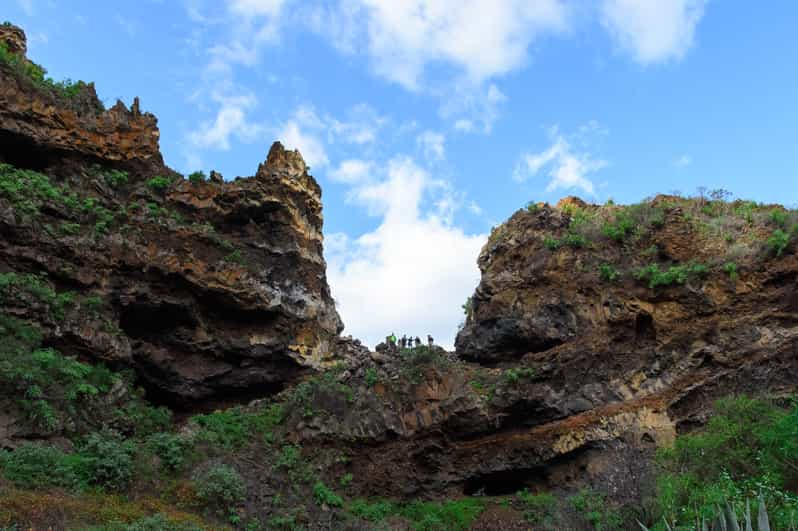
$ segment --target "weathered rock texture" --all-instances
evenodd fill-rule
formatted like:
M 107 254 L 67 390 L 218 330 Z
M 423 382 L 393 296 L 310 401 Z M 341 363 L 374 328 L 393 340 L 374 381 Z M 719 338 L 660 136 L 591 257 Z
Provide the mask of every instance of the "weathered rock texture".
M 100 114 L 77 112 L 60 99 L 32 85 L 15 71 L 0 67 L 0 162 L 45 173 L 59 193 L 37 192 L 40 188 L 24 185 L 21 191 L 0 193 L 0 272 L 37 273 L 58 292 L 75 291 L 76 299 L 61 322 L 44 317 L 22 299 L 6 297 L 2 311 L 33 321 L 43 328 L 46 343 L 65 353 L 134 369 L 153 398 L 186 405 L 197 399 L 228 400 L 239 396 L 267 396 L 310 369 L 330 364 L 332 349 L 342 325 L 327 286 L 322 248 L 322 192 L 299 155 L 275 143 L 255 176 L 231 181 L 189 182 L 162 165 L 155 117 L 140 112 L 137 100 L 129 111 L 121 103 Z M 120 168 L 128 171 L 127 178 L 116 182 L 110 177 Z M 148 183 L 160 174 L 167 186 Z
M 706 422 L 714 399 L 738 393 L 784 395 L 794 392 L 798 383 L 798 258 L 788 252 L 779 258 L 761 247 L 774 228 L 766 219 L 771 207 L 758 207 L 749 224 L 734 213 L 740 205 L 715 203 L 720 214 L 706 215 L 700 201 L 661 197 L 638 207 L 595 207 L 573 199 L 556 208 L 546 206 L 520 211 L 495 231 L 479 257 L 482 279 L 471 301 L 469 316 L 455 343 L 462 362 L 448 362 L 444 356 L 409 357 L 373 353 L 341 377 L 356 390 L 352 400 L 323 388 L 309 401 L 327 414 L 292 418 L 291 431 L 304 442 L 332 440 L 349 447 L 353 470 L 364 494 L 417 496 L 483 492 L 497 494 L 512 493 L 523 487 L 553 489 L 590 484 L 616 498 L 638 500 L 654 448 L 672 441 L 677 433 Z M 653 288 L 632 274 L 636 269 L 657 262 L 662 270 L 693 260 L 707 265 L 707 272 L 687 276 L 684 282 Z M 602 234 L 601 226 L 628 210 L 638 226 L 622 244 Z M 586 236 L 580 247 L 545 245 L 546 238 L 564 240 L 569 233 Z M 381 377 L 370 389 L 357 376 L 372 367 Z M 610 263 L 620 276 L 613 281 L 601 280 L 598 269 Z M 722 266 L 733 259 L 738 271 L 732 276 Z M 721 234 L 712 229 L 711 219 L 722 219 Z
M 0 62 L 0 141 L 7 146 L 23 145 L 31 160 L 25 161 L 29 164 L 42 164 L 43 159 L 54 158 L 59 151 L 103 161 L 138 161 L 163 166 L 163 161 L 159 149 L 159 132 L 155 115 L 140 112 L 138 98 L 129 109 L 119 100 L 111 109 L 103 110 L 93 85 L 80 83 L 76 94 L 66 97 L 7 66 Z M 26 47 L 24 31 L 14 26 L 0 26 L 0 42 L 5 43 L 10 52 L 24 56 Z M 11 149 L 5 149 L 5 155 L 15 161 L 20 161 Z

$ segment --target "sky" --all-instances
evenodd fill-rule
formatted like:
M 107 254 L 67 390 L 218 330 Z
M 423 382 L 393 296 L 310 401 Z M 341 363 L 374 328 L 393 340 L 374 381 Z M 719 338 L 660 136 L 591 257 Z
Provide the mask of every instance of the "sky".
M 46 67 L 52 77 L 92 80 L 106 105 L 140 96 L 142 109 L 159 117 L 162 151 L 168 165 L 181 172 L 216 169 L 229 179 L 253 174 L 275 139 L 301 152 L 323 189 L 328 281 L 347 330 L 371 346 L 392 332 L 433 338 L 450 348 L 463 317 L 462 305 L 480 280 L 476 259 L 491 229 L 530 201 L 555 201 L 572 194 L 594 202 L 633 202 L 664 192 L 692 193 L 700 186 L 728 189 L 737 197 L 794 206 L 798 201 L 798 47 L 798 2 L 769 2 L 766 9 L 741 0 L 311 0 L 1 0 L 0 18 L 23 26 L 29 37 L 29 57 Z

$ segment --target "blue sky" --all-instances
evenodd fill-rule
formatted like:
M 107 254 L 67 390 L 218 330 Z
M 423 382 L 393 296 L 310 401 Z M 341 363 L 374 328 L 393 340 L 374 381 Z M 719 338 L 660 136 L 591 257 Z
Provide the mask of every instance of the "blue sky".
M 159 116 L 163 153 L 168 164 L 181 172 L 216 169 L 228 178 L 253 174 L 276 138 L 303 153 L 324 190 L 326 248 L 329 281 L 349 332 L 371 344 L 389 333 L 431 334 L 450 347 L 462 314 L 460 306 L 479 280 L 475 259 L 491 228 L 531 199 L 553 201 L 570 194 L 596 201 L 632 202 L 657 193 L 723 187 L 740 197 L 792 205 L 798 202 L 798 88 L 797 3 L 772 1 L 765 10 L 739 0 L 159 0 L 94 1 L 5 0 L 1 17 L 23 26 L 29 36 L 29 56 L 49 69 L 52 77 L 93 80 L 106 104 L 141 96 L 142 108 Z

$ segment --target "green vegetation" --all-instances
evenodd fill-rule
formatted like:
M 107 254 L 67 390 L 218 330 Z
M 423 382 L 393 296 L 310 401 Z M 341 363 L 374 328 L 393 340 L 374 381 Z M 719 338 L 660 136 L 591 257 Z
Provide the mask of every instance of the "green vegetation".
M 544 239 L 543 243 L 546 248 L 553 251 L 558 250 L 562 245 L 561 241 L 557 239 L 547 235 Z
M 79 446 L 75 453 L 67 454 L 54 447 L 27 443 L 15 451 L 0 454 L 0 467 L 5 478 L 20 487 L 30 488 L 46 486 L 56 486 L 74 489 L 84 489 L 90 486 L 97 486 L 113 490 L 123 489 L 132 477 L 134 444 L 109 431 L 91 433 Z
M 640 268 L 633 272 L 634 278 L 641 281 L 647 282 L 650 289 L 654 289 L 660 286 L 669 286 L 675 284 L 683 284 L 691 278 L 705 276 L 709 270 L 708 266 L 698 263 L 692 262 L 687 264 L 671 266 L 666 270 L 660 270 L 659 264 L 653 264 Z
M 777 208 L 772 210 L 769 215 L 769 221 L 778 227 L 784 228 L 786 226 L 788 215 L 786 211 Z
M 774 529 L 787 529 L 798 521 L 798 498 L 793 490 L 798 481 L 798 402 L 779 405 L 767 400 L 743 397 L 719 400 L 715 406 L 715 415 L 703 430 L 679 436 L 672 448 L 661 450 L 658 455 L 660 470 L 657 480 L 658 497 L 657 501 L 660 512 L 677 529 L 691 529 L 701 518 L 711 520 L 719 514 L 717 508 L 729 503 L 738 518 L 744 513 L 747 500 L 763 497 Z
M 246 487 L 240 474 L 232 466 L 221 464 L 214 466 L 196 477 L 197 491 L 197 496 L 204 506 L 215 511 L 217 515 L 230 515 L 234 514 L 236 506 L 243 502 L 246 496 Z
M 526 206 L 527 211 L 531 213 L 535 213 L 540 209 L 539 205 L 535 202 L 533 201 L 529 201 Z
M 204 182 L 208 179 L 203 171 L 195 171 L 188 175 L 188 179 L 191 183 L 195 184 L 199 184 Z
M 104 180 L 107 184 L 113 188 L 119 188 L 127 184 L 129 177 L 128 172 L 122 170 L 112 169 L 107 170 L 100 172 Z
M 602 281 L 609 282 L 613 282 L 617 281 L 620 277 L 620 273 L 613 265 L 604 263 L 598 266 L 599 276 Z
M 60 321 L 64 320 L 67 309 L 75 305 L 75 294 L 71 292 L 57 293 L 47 282 L 45 276 L 26 273 L 22 274 L 10 272 L 0 274 L 0 302 L 10 303 L 14 301 L 33 299 L 31 302 L 41 303 L 47 307 L 49 315 L 55 320 Z
M 554 513 L 557 503 L 555 496 L 549 493 L 540 493 L 532 494 L 526 488 L 515 495 L 521 506 L 525 520 L 530 523 L 547 527 L 552 526 Z
M 776 229 L 768 239 L 767 242 L 767 246 L 771 253 L 778 257 L 782 256 L 789 246 L 790 244 L 790 235 L 781 229 Z
M 502 374 L 502 381 L 507 384 L 514 384 L 518 383 L 521 379 L 531 379 L 536 375 L 535 370 L 531 368 L 526 367 L 524 368 L 514 368 L 506 369 Z
M 5 42 L 0 42 L 0 63 L 12 69 L 19 77 L 27 79 L 32 82 L 35 87 L 50 93 L 62 99 L 71 100 L 78 96 L 87 85 L 82 81 L 73 82 L 72 80 L 68 79 L 61 81 L 55 81 L 50 77 L 47 76 L 47 71 L 41 66 L 31 61 L 27 60 L 24 56 L 16 54 L 10 52 Z
M 38 215 L 42 204 L 49 201 L 57 203 L 63 201 L 63 196 L 67 194 L 65 189 L 54 186 L 46 175 L 30 170 L 18 169 L 8 164 L 0 163 L 0 197 L 6 198 L 19 213 L 30 215 Z
M 205 415 L 195 415 L 191 420 L 200 427 L 196 438 L 218 448 L 229 449 L 240 447 L 251 440 L 256 435 L 269 439 L 275 427 L 283 421 L 284 415 L 283 405 L 275 403 L 263 408 L 250 411 L 240 407 L 235 407 Z
M 620 513 L 612 508 L 608 505 L 604 494 L 588 489 L 583 489 L 577 494 L 570 497 L 568 502 L 582 519 L 583 519 L 596 531 L 609 531 L 621 528 L 622 520 Z
M 729 277 L 732 281 L 736 281 L 739 277 L 738 267 L 735 262 L 728 262 L 723 265 L 723 270 Z
M 246 261 L 242 254 L 240 250 L 237 249 L 232 252 L 224 257 L 223 261 L 240 265 L 245 265 Z
M 328 487 L 321 481 L 317 481 L 314 485 L 313 490 L 314 500 L 320 505 L 326 505 L 330 507 L 341 507 L 343 504 L 343 499 Z
M 170 178 L 163 176 L 155 176 L 147 181 L 147 186 L 151 189 L 157 192 L 162 192 L 168 188 L 172 184 L 172 180 Z
M 420 501 L 403 504 L 386 501 L 380 501 L 370 502 L 359 499 L 352 501 L 348 506 L 349 512 L 370 522 L 380 522 L 391 517 L 400 517 L 408 521 L 414 531 L 463 531 L 469 529 L 473 523 L 484 509 L 484 502 L 476 498 L 464 498 L 464 499 L 441 502 L 424 502 Z
M 366 369 L 364 378 L 365 382 L 369 387 L 373 387 L 377 384 L 379 380 L 379 376 L 377 371 L 374 367 L 370 367 Z
M 405 349 L 400 352 L 401 360 L 402 364 L 400 370 L 400 379 L 414 384 L 419 384 L 423 379 L 428 369 L 433 368 L 442 368 L 449 365 L 450 361 L 443 356 L 437 351 L 426 346 L 420 346 L 418 347 Z

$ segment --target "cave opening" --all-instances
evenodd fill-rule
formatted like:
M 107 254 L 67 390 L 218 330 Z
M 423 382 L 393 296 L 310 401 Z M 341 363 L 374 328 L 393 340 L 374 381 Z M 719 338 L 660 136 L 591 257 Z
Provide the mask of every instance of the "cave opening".
M 500 471 L 471 477 L 467 479 L 463 487 L 464 495 L 471 496 L 475 495 L 496 496 L 512 495 L 523 489 L 537 490 L 546 484 L 546 476 L 541 468 L 521 468 Z
M 14 166 L 18 168 L 43 172 L 49 167 L 53 165 L 53 163 L 58 157 L 53 150 L 47 150 L 37 145 L 27 138 L 8 131 L 0 131 L 0 161 Z
M 165 304 L 132 304 L 122 309 L 120 317 L 120 327 L 129 337 L 138 339 L 157 336 L 184 326 L 192 327 L 197 323 L 187 308 L 179 305 Z

